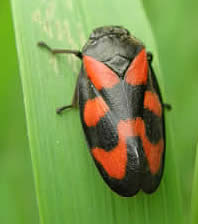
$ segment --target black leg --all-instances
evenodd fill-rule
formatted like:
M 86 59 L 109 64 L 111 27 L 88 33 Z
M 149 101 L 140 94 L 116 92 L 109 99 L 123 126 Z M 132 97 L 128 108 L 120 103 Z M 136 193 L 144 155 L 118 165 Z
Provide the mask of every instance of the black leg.
M 61 53 L 69 54 L 73 54 L 79 58 L 82 59 L 82 53 L 80 51 L 76 50 L 60 49 L 53 49 L 48 45 L 44 42 L 38 42 L 38 46 L 41 47 L 45 48 L 46 49 L 53 54 L 63 54 Z M 56 109 L 56 113 L 59 114 L 61 114 L 61 112 L 67 109 L 77 107 L 78 99 L 78 84 L 79 76 L 77 82 L 76 87 L 74 92 L 73 101 L 72 99 L 72 104 L 60 107 Z
M 82 59 L 82 54 L 81 52 L 77 50 L 61 49 L 53 49 L 50 47 L 44 42 L 38 42 L 38 46 L 41 47 L 42 47 L 46 49 L 52 53 L 53 54 L 65 54 L 63 53 L 68 54 L 73 54 L 79 58 Z
M 147 59 L 150 64 L 151 64 L 151 63 L 153 59 L 153 54 L 151 52 L 147 52 Z
M 78 104 L 79 93 L 78 92 L 79 78 L 81 73 L 80 73 L 77 80 L 75 89 L 72 102 L 70 105 L 63 106 L 56 109 L 56 113 L 59 114 L 61 114 L 62 111 L 73 108 L 77 108 Z
M 63 106 L 56 109 L 56 113 L 59 114 L 61 114 L 61 112 L 67 109 L 72 108 L 75 106 L 71 104 L 72 105 Z
M 167 109 L 168 111 L 172 110 L 172 106 L 169 104 L 164 103 L 163 106 L 163 108 Z

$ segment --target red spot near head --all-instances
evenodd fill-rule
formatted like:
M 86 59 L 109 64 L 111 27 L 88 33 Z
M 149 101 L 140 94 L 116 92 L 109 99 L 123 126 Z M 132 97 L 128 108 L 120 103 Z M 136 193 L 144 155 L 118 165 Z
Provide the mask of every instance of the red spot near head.
M 124 178 L 126 173 L 127 155 L 127 143 L 126 141 L 127 137 L 139 136 L 142 141 L 143 147 L 148 163 L 150 170 L 150 172 L 154 175 L 159 171 L 161 160 L 162 155 L 164 147 L 164 143 L 162 139 L 156 144 L 152 144 L 149 140 L 146 135 L 145 128 L 145 124 L 142 118 L 138 117 L 133 120 L 125 120 L 127 121 L 122 120 L 118 123 L 117 130 L 118 130 L 119 140 L 118 144 L 115 148 L 108 152 L 103 149 L 97 147 L 92 149 L 92 153 L 94 157 L 103 167 L 106 171 L 110 177 L 118 179 Z
M 147 57 L 145 49 L 142 49 L 139 53 L 134 59 L 128 69 L 126 73 L 126 82 L 132 85 L 145 85 L 147 82 L 148 68 Z
M 95 87 L 96 89 L 100 90 L 103 88 L 111 88 L 120 82 L 120 80 L 116 74 L 109 68 L 104 64 L 102 62 L 98 61 L 93 58 L 89 56 L 83 56 L 83 61 L 88 78 L 89 78 Z
M 150 91 L 146 91 L 145 93 L 144 100 L 144 107 L 148 109 L 158 116 L 161 117 L 162 111 L 161 103 L 160 102 L 157 94 Z
M 97 126 L 96 125 L 102 117 L 106 116 L 105 115 L 109 110 L 109 108 L 105 102 L 102 97 L 95 97 L 97 98 L 87 100 L 84 107 L 84 112 L 83 117 L 84 115 L 84 120 L 86 124 L 88 127 L 95 126 Z

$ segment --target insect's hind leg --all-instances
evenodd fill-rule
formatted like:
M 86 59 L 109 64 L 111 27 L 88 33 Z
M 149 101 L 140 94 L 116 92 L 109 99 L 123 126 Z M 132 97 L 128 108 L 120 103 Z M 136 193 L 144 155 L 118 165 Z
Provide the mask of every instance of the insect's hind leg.
M 153 55 L 149 50 L 147 53 L 147 59 L 151 69 L 152 69 L 151 64 L 153 60 Z M 172 110 L 172 106 L 170 104 L 164 103 L 162 105 L 164 109 L 167 109 L 168 111 Z M 156 80 L 155 81 L 156 83 Z
M 61 49 L 53 49 L 48 45 L 44 42 L 40 41 L 42 42 L 38 42 L 38 46 L 46 49 L 50 52 L 55 55 L 56 54 L 72 54 L 81 59 L 82 61 L 82 55 L 81 51 L 77 50 Z M 75 89 L 73 99 L 71 104 L 69 105 L 67 105 L 57 108 L 56 111 L 57 114 L 61 114 L 61 112 L 67 109 L 77 107 L 78 101 L 78 84 L 79 76 L 78 78 Z
M 79 98 L 78 94 L 79 96 L 78 91 L 79 79 L 79 75 L 78 77 L 78 80 L 77 80 L 75 89 L 72 102 L 70 105 L 67 105 L 57 108 L 56 111 L 57 114 L 61 114 L 62 111 L 73 108 L 76 108 L 78 104 L 78 98 Z
M 73 107 L 72 103 L 71 105 L 63 106 L 56 109 L 56 113 L 59 114 L 61 114 L 62 111 Z
M 172 110 L 172 108 L 171 104 L 163 103 L 163 108 L 168 110 L 168 111 Z

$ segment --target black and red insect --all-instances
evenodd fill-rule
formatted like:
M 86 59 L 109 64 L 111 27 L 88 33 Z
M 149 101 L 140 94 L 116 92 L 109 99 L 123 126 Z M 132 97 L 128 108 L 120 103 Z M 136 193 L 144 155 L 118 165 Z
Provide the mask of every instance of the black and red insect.
M 91 154 L 100 173 L 104 180 L 112 190 L 122 196 L 128 197 L 136 194 L 140 189 L 147 193 L 151 193 L 155 191 L 160 183 L 163 171 L 165 150 L 165 142 L 164 109 L 158 84 L 151 65 L 152 59 L 152 53 L 146 53 L 144 45 L 130 34 L 128 30 L 119 26 L 107 26 L 98 28 L 93 31 L 81 52 L 76 50 L 70 50 L 52 49 L 42 41 L 38 45 L 49 49 L 53 54 L 62 53 L 70 53 L 75 55 L 82 60 L 81 70 L 77 82 L 75 92 L 72 104 L 58 109 L 58 113 L 65 109 L 77 106 L 79 105 L 81 121 Z

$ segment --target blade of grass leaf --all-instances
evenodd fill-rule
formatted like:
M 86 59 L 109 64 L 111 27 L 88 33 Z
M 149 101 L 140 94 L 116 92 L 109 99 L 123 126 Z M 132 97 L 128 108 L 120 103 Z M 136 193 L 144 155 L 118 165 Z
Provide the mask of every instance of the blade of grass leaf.
M 193 181 L 192 198 L 191 200 L 192 202 L 191 206 L 192 210 L 192 224 L 197 224 L 198 216 L 198 199 L 197 195 L 198 183 L 198 145 L 197 143 L 196 152 L 195 163 L 194 176 Z
M 100 177 L 88 153 L 79 119 L 78 111 L 74 110 L 69 111 L 60 116 L 55 115 L 55 107 L 70 103 L 80 63 L 76 58 L 69 56 L 52 57 L 49 53 L 37 48 L 36 43 L 43 40 L 53 47 L 80 49 L 91 30 L 97 26 L 114 24 L 125 26 L 136 36 L 142 40 L 156 56 L 157 52 L 150 26 L 141 3 L 139 0 L 127 1 L 120 5 L 120 1 L 93 1 L 89 0 L 75 1 L 53 1 L 38 1 L 28 2 L 24 0 L 12 1 L 12 3 L 19 62 L 22 82 L 30 146 L 40 214 L 41 223 L 90 223 L 90 219 L 93 224 L 102 223 L 135 223 L 139 224 L 146 223 L 171 223 L 181 223 L 181 213 L 178 207 L 179 195 L 175 186 L 177 185 L 174 170 L 167 173 L 168 167 L 174 166 L 171 150 L 167 155 L 170 159 L 166 166 L 163 182 L 158 191 L 151 195 L 145 195 L 141 192 L 135 197 L 126 199 L 118 196 L 109 190 Z M 154 66 L 162 87 L 162 79 L 157 58 L 155 57 Z M 169 139 L 167 148 L 170 149 L 171 144 Z M 168 119 L 167 127 L 170 121 Z

